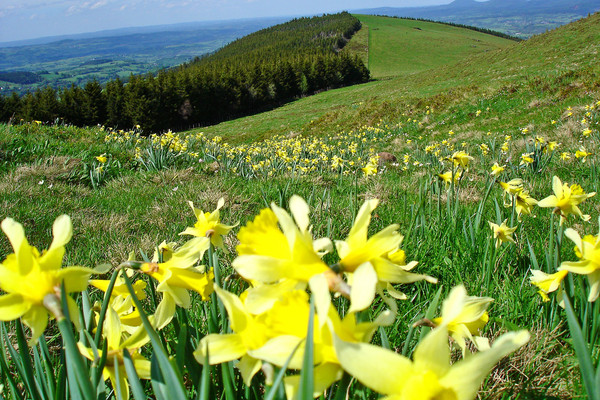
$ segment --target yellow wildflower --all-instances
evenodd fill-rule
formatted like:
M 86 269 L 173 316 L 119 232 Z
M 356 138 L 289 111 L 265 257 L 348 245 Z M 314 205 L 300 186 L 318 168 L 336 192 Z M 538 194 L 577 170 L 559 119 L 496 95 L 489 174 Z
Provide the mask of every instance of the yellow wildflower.
M 48 324 L 48 313 L 44 305 L 44 300 L 47 295 L 60 295 L 61 285 L 64 285 L 67 293 L 82 291 L 86 289 L 92 270 L 88 268 L 78 267 L 61 268 L 66 246 L 72 236 L 72 226 L 71 219 L 66 215 L 60 215 L 53 224 L 53 240 L 48 250 L 41 253 L 34 247 L 29 244 L 25 236 L 23 226 L 10 218 L 3 220 L 1 224 L 2 229 L 11 243 L 14 250 L 0 265 L 0 290 L 6 294 L 0 295 L 0 321 L 9 321 L 19 318 L 32 330 L 30 345 L 34 345 Z M 71 315 L 75 316 L 79 315 L 79 309 L 73 299 L 67 295 L 67 301 Z M 73 322 L 77 324 L 78 318 L 73 318 Z
M 553 207 L 555 212 L 561 216 L 561 224 L 568 215 L 573 214 L 578 216 L 586 221 L 590 219 L 590 215 L 583 215 L 578 206 L 580 204 L 587 199 L 594 196 L 595 192 L 586 194 L 580 186 L 576 184 L 570 186 L 566 183 L 563 184 L 557 176 L 553 176 L 552 186 L 554 194 L 545 198 L 538 203 L 538 207 Z
M 442 316 L 431 320 L 436 325 L 443 325 L 447 326 L 448 331 L 457 344 L 461 349 L 464 356 L 466 349 L 466 343 L 465 339 L 469 339 L 479 350 L 489 348 L 489 344 L 486 338 L 478 336 L 479 332 L 487 323 L 489 319 L 487 308 L 493 299 L 489 297 L 468 296 L 464 286 L 460 285 L 453 288 L 446 299 L 442 304 Z
M 491 222 L 488 222 L 493 232 L 494 238 L 496 239 L 495 244 L 496 248 L 500 247 L 501 244 L 505 242 L 510 242 L 514 244 L 515 242 L 512 236 L 517 227 L 509 228 L 506 224 L 507 220 L 504 220 L 500 226 Z
M 565 232 L 565 236 L 575 243 L 576 249 L 576 254 L 580 261 L 566 261 L 561 264 L 558 271 L 568 271 L 577 274 L 587 275 L 590 285 L 590 292 L 588 298 L 588 302 L 593 302 L 597 299 L 600 292 L 600 234 L 597 236 L 587 236 L 582 240 L 579 233 L 569 227 Z
M 202 211 L 202 210 L 195 208 L 193 202 L 190 201 L 189 204 L 193 211 L 197 219 L 197 221 L 194 226 L 186 228 L 180 235 L 190 235 L 198 237 L 209 237 L 213 246 L 224 249 L 223 238 L 231 229 L 237 225 L 230 226 L 220 223 L 220 210 L 224 204 L 224 198 L 220 198 L 218 202 L 217 207 L 212 213 Z
M 539 293 L 544 301 L 549 301 L 548 294 L 555 291 L 559 288 L 561 283 L 568 274 L 568 270 L 562 270 L 557 272 L 553 274 L 547 274 L 539 270 L 531 270 L 532 274 L 530 278 L 531 283 L 539 288 Z
M 334 342 L 338 360 L 345 370 L 366 386 L 394 400 L 414 400 L 449 399 L 470 400 L 475 398 L 482 382 L 497 362 L 529 341 L 529 333 L 525 331 L 507 333 L 498 338 L 490 349 L 474 354 L 451 365 L 451 356 L 447 340 L 448 330 L 447 325 L 442 325 L 429 333 L 418 345 L 414 353 L 413 361 L 392 351 L 366 343 L 350 343 L 336 337 Z

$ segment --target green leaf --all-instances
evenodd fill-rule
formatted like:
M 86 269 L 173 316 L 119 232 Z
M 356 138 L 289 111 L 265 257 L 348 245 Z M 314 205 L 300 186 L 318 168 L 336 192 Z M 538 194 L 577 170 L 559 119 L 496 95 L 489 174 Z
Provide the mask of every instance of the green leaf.
M 135 400 L 142 400 L 147 399 L 143 389 L 141 382 L 137 373 L 132 359 L 128 350 L 124 348 L 123 353 L 124 364 L 128 379 L 131 389 L 131 391 Z
M 22 377 L 32 399 L 37 400 L 41 400 L 41 398 L 36 385 L 33 373 L 33 366 L 28 347 L 24 334 L 23 327 L 20 318 L 16 324 L 16 333 L 19 350 L 19 355 L 23 372 Z
M 208 343 L 206 343 L 205 359 L 203 364 L 200 384 L 198 390 L 198 394 L 197 398 L 200 400 L 208 400 L 210 391 L 210 371 L 211 367 L 209 364 L 209 354 Z
M 152 368 L 153 375 L 162 378 L 169 383 L 166 387 L 166 391 L 169 400 L 175 400 L 179 399 L 184 400 L 187 398 L 180 376 L 171 363 L 167 354 L 161 343 L 160 338 L 148 319 L 139 300 L 136 295 L 130 279 L 126 273 L 122 273 L 123 277 L 137 309 L 145 329 L 150 339 L 153 350 L 153 357 Z M 156 368 L 159 369 L 160 374 L 157 373 Z M 154 377 L 153 379 L 153 387 L 154 385 Z
M 570 333 L 573 340 L 573 344 L 579 363 L 579 367 L 587 394 L 591 400 L 600 400 L 600 395 L 598 392 L 598 386 L 596 386 L 596 376 L 590 353 L 582 332 L 567 295 L 563 296 Z

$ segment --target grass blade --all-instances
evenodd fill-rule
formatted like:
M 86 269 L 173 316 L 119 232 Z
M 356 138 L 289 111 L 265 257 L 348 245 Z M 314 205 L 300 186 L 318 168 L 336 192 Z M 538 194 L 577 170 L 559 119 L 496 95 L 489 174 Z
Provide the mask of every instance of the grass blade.
M 304 357 L 302 369 L 300 376 L 300 383 L 297 398 L 300 400 L 313 400 L 314 384 L 314 336 L 314 296 L 311 296 L 310 305 L 310 310 L 307 333 Z
M 565 310 L 567 315 L 567 319 L 571 336 L 573 340 L 573 344 L 577 357 L 581 374 L 587 394 L 591 400 L 600 400 L 600 396 L 597 390 L 595 372 L 589 350 L 580 327 L 578 323 L 570 302 L 570 301 L 566 295 L 564 297 Z

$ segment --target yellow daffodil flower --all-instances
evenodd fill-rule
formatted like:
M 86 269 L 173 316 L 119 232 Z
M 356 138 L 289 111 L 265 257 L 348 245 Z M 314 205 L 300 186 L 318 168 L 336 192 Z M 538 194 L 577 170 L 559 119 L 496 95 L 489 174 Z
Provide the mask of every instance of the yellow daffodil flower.
M 433 283 L 437 282 L 436 278 L 408 272 L 418 263 L 414 262 L 404 265 L 405 261 L 404 252 L 398 250 L 404 237 L 397 231 L 399 227 L 396 223 L 389 226 L 369 238 L 367 237 L 371 214 L 378 204 L 378 200 L 372 199 L 367 201 L 361 206 L 346 241 L 336 241 L 336 248 L 340 257 L 339 265 L 348 278 L 351 288 L 350 296 L 351 302 L 350 312 L 362 310 L 370 306 L 379 287 L 387 286 L 392 283 L 410 283 L 420 280 L 426 280 Z
M 456 184 L 460 179 L 462 175 L 462 171 L 458 170 L 453 173 L 452 171 L 448 171 L 442 174 L 438 174 L 438 177 L 445 183 L 447 187 L 452 184 L 452 179 L 454 175 L 454 183 Z
M 530 278 L 530 282 L 539 288 L 538 292 L 541 296 L 544 301 L 549 301 L 548 294 L 555 291 L 560 288 L 561 283 L 568 274 L 568 270 L 562 270 L 557 272 L 553 274 L 547 274 L 539 270 L 531 270 L 532 274 Z
M 220 223 L 220 210 L 224 204 L 224 200 L 222 197 L 218 203 L 217 208 L 211 213 L 195 208 L 193 202 L 188 202 L 193 211 L 197 219 L 197 221 L 193 227 L 189 227 L 184 231 L 179 234 L 181 235 L 190 235 L 198 237 L 209 237 L 213 246 L 224 249 L 223 238 L 231 229 L 237 225 L 230 226 Z
M 553 207 L 555 213 L 558 213 L 561 217 L 561 225 L 568 215 L 573 214 L 578 216 L 586 222 L 590 219 L 590 215 L 583 215 L 578 205 L 588 198 L 593 197 L 596 193 L 594 192 L 586 194 L 580 186 L 576 184 L 570 186 L 566 183 L 562 183 L 560 179 L 556 176 L 553 176 L 552 186 L 554 194 L 543 199 L 538 204 L 539 207 Z
M 489 346 L 488 340 L 478 335 L 480 331 L 487 323 L 489 319 L 487 308 L 493 299 L 489 297 L 468 296 L 464 286 L 460 285 L 453 288 L 449 294 L 447 299 L 442 303 L 442 316 L 431 320 L 436 325 L 445 325 L 451 336 L 462 351 L 464 356 L 466 349 L 466 343 L 465 339 L 469 339 L 479 350 L 487 349 Z
M 600 234 L 597 236 L 587 236 L 582 240 L 578 232 L 570 228 L 564 231 L 566 236 L 575 243 L 576 249 L 576 254 L 580 261 L 564 261 L 558 269 L 560 271 L 568 271 L 577 274 L 587 275 L 590 285 L 590 290 L 588 298 L 588 302 L 593 302 L 597 299 L 600 292 Z
M 525 331 L 507 333 L 498 338 L 491 348 L 465 358 L 451 365 L 451 356 L 447 340 L 448 331 L 446 325 L 442 325 L 430 332 L 416 348 L 413 361 L 389 350 L 366 343 L 351 343 L 335 337 L 335 347 L 338 360 L 345 370 L 366 386 L 382 394 L 389 400 L 434 400 L 438 399 L 469 400 L 474 399 L 481 384 L 496 363 L 501 359 L 525 344 L 529 339 L 529 333 Z
M 144 379 L 150 379 L 151 375 L 150 371 L 151 367 L 150 361 L 145 358 L 140 354 L 139 349 L 149 341 L 147 335 L 137 335 L 124 338 L 121 321 L 117 312 L 109 307 L 107 310 L 107 317 L 104 324 L 103 334 L 107 342 L 107 352 L 106 363 L 103 370 L 103 376 L 105 380 L 110 380 L 118 399 L 123 400 L 129 399 L 129 389 L 124 361 L 124 350 L 127 349 L 131 356 L 134 366 L 139 378 Z M 77 345 L 82 355 L 90 360 L 97 361 L 93 350 L 84 346 L 80 341 Z M 100 359 L 103 355 L 102 350 L 98 349 L 98 356 Z M 117 385 L 117 369 L 119 377 Z
M 465 170 L 468 170 L 469 166 L 471 160 L 474 158 L 464 151 L 459 151 L 454 153 L 453 153 L 450 159 L 453 163 L 455 167 L 460 167 Z
M 581 147 L 580 149 L 576 151 L 575 156 L 577 159 L 581 159 L 582 163 L 585 163 L 587 159 L 592 153 L 587 151 L 584 147 Z
M 317 275 L 326 275 L 330 289 L 337 290 L 336 284 L 342 282 L 321 259 L 323 255 L 332 250 L 331 240 L 325 238 L 313 240 L 310 230 L 309 214 L 310 210 L 305 201 L 298 196 L 292 196 L 289 202 L 292 217 L 284 209 L 272 204 L 270 209 L 263 209 L 255 219 L 239 230 L 238 237 L 240 244 L 236 247 L 239 255 L 232 263 L 232 267 L 245 279 L 266 284 L 273 284 L 288 279 L 305 284 Z
M 142 272 L 152 277 L 158 281 L 157 291 L 168 294 L 168 298 L 172 300 L 181 307 L 188 308 L 191 304 L 190 296 L 188 290 L 194 291 L 200 294 L 203 300 L 207 300 L 212 292 L 212 288 L 214 276 L 212 271 L 206 272 L 204 267 L 193 267 L 201 259 L 209 246 L 209 239 L 205 237 L 198 237 L 192 239 L 187 242 L 172 255 L 167 261 L 160 263 L 155 262 L 145 263 L 130 261 L 123 263 L 124 266 L 138 269 Z
M 527 215 L 531 214 L 533 208 L 538 202 L 527 193 L 529 192 L 522 190 L 513 197 L 513 201 L 515 202 L 515 209 L 520 219 L 523 214 Z
M 492 165 L 490 175 L 496 177 L 503 173 L 505 169 L 505 166 L 500 166 L 497 162 Z
M 501 244 L 505 242 L 510 242 L 514 244 L 515 242 L 512 236 L 517 227 L 509 228 L 506 224 L 507 220 L 504 220 L 500 226 L 496 224 L 488 221 L 491 229 L 492 229 L 495 240 L 495 245 L 497 249 Z
M 23 226 L 10 218 L 3 220 L 1 224 L 2 229 L 11 243 L 14 250 L 0 265 L 0 290 L 6 293 L 0 296 L 0 321 L 9 321 L 19 318 L 32 330 L 30 345 L 34 345 L 48 324 L 48 312 L 44 306 L 44 298 L 51 293 L 60 296 L 61 285 L 64 285 L 67 293 L 84 291 L 87 287 L 89 277 L 93 271 L 89 268 L 77 267 L 61 268 L 65 250 L 64 246 L 69 242 L 72 236 L 72 226 L 71 219 L 66 215 L 60 215 L 53 224 L 53 241 L 48 249 L 41 253 L 34 247 L 29 244 L 25 236 Z M 77 326 L 78 322 L 79 309 L 74 301 L 67 295 L 68 306 L 73 321 Z
M 520 165 L 528 165 L 533 163 L 534 161 L 534 160 L 531 156 L 534 154 L 532 153 L 525 153 L 521 155 L 521 158 Z
M 523 190 L 523 183 L 522 179 L 518 178 L 516 178 L 506 182 L 499 182 L 500 185 L 505 192 L 510 195 L 514 195 Z
M 203 337 L 194 353 L 195 358 L 199 363 L 204 364 L 208 353 L 208 365 L 213 365 L 235 360 L 242 358 L 237 365 L 245 382 L 249 386 L 252 378 L 260 368 L 262 362 L 251 355 L 251 352 L 263 346 L 271 336 L 269 331 L 264 322 L 264 314 L 257 316 L 251 314 L 246 308 L 239 297 L 222 289 L 215 285 L 214 289 L 226 308 L 232 333 L 222 334 L 210 334 Z

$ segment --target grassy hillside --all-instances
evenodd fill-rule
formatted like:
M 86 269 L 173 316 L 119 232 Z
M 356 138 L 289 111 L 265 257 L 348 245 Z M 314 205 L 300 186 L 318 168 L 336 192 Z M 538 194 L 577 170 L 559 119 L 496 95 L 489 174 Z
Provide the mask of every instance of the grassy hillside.
M 600 10 L 600 2 L 596 0 L 491 0 L 485 1 L 467 0 L 459 0 L 449 4 L 434 6 L 401 8 L 385 7 L 370 9 L 356 10 L 357 13 L 428 19 L 428 20 L 443 21 L 490 29 L 516 36 L 523 38 L 527 38 L 569 23 Z
M 599 237 L 600 194 L 600 67 L 595 60 L 600 40 L 600 14 L 527 41 L 472 55 L 450 64 L 317 94 L 268 112 L 194 131 L 143 138 L 138 131 L 122 131 L 99 127 L 86 129 L 32 122 L 0 126 L 0 204 L 3 214 L 22 223 L 30 243 L 44 250 L 49 244 L 54 219 L 65 212 L 73 219 L 73 237 L 66 250 L 65 265 L 118 265 L 132 257 L 139 261 L 152 255 L 162 241 L 186 244 L 188 227 L 203 228 L 202 217 L 236 226 L 222 241 L 225 249 L 199 256 L 195 264 L 218 265 L 216 281 L 234 297 L 259 280 L 293 285 L 304 288 L 307 283 L 305 274 L 321 267 L 312 237 L 346 242 L 322 257 L 330 277 L 340 270 L 354 278 L 351 285 L 379 292 L 369 308 L 356 315 L 347 310 L 357 297 L 332 297 L 335 308 L 352 317 L 342 324 L 352 330 L 354 319 L 380 321 L 384 310 L 397 308 L 392 325 L 372 328 L 373 342 L 405 356 L 432 357 L 405 375 L 381 360 L 381 350 L 372 350 L 349 366 L 327 342 L 329 330 L 314 349 L 326 351 L 327 363 L 315 358 L 315 369 L 330 368 L 333 384 L 325 397 L 375 399 L 387 389 L 371 379 L 387 379 L 398 397 L 435 389 L 431 395 L 472 398 L 491 365 L 497 361 L 493 355 L 485 368 L 468 363 L 488 357 L 482 340 L 477 342 L 481 352 L 454 365 L 470 366 L 468 377 L 446 374 L 448 366 L 436 367 L 448 345 L 445 331 L 437 345 L 432 345 L 429 326 L 443 324 L 449 310 L 461 308 L 461 301 L 440 305 L 461 284 L 471 297 L 462 300 L 472 306 L 464 329 L 498 343 L 503 332 L 527 329 L 531 340 L 500 363 L 480 387 L 480 399 L 573 399 L 599 392 L 595 378 L 600 356 L 600 302 L 594 301 L 597 275 Z M 216 297 L 206 304 L 199 293 L 191 293 L 192 302 L 160 333 L 183 376 L 184 390 L 247 400 L 261 399 L 269 389 L 267 366 L 246 386 L 239 371 L 252 359 L 211 369 L 212 380 L 189 354 L 206 334 L 246 328 L 241 340 L 252 334 L 253 352 L 273 330 L 254 331 L 253 325 L 229 323 Z M 308 296 L 290 301 L 274 300 L 277 312 L 259 320 L 279 329 L 287 328 L 292 315 L 293 335 L 303 342 L 309 313 L 286 308 L 296 303 L 308 310 Z M 168 283 L 183 291 L 183 275 L 157 287 L 162 264 L 131 272 L 151 288 L 141 308 L 152 314 Z M 22 382 L 53 372 L 36 361 L 34 377 L 26 377 L 15 356 L 7 361 L 12 375 L 0 374 L 0 385 L 18 392 Z M 0 261 L 12 252 L 10 241 L 0 238 Z M 154 389 L 149 381 L 137 385 L 140 399 Z M 51 327 L 47 338 L 50 349 L 62 349 Z M 282 293 L 271 286 L 259 286 L 258 302 L 271 292 Z M 379 164 L 381 150 L 392 153 L 396 160 Z M 354 49 L 365 49 L 366 30 L 362 30 Z M 225 199 L 219 213 L 207 214 L 189 207 L 188 200 L 204 212 L 213 210 Z M 452 360 L 462 358 L 454 332 Z M 363 375 L 380 364 L 387 368 L 379 374 Z M 285 219 L 279 207 L 293 211 L 295 220 Z M 92 302 L 103 294 L 90 287 L 88 293 Z M 389 20 L 373 18 L 368 31 Z M 335 324 L 315 324 L 315 329 L 337 329 Z M 306 199 L 308 210 L 296 199 L 290 200 L 294 193 Z M 248 265 L 258 266 L 258 273 L 250 278 Z M 567 315 L 561 306 L 561 299 L 574 310 Z M 475 341 L 468 341 L 465 353 L 475 351 Z M 239 312 L 249 322 L 255 311 Z M 586 263 L 588 270 L 578 270 L 576 260 Z M 372 274 L 369 265 L 386 266 Z M 169 387 L 177 387 L 179 380 L 176 373 Z M 391 56 L 371 51 L 370 58 Z M 257 301 L 249 296 L 234 304 Z M 357 380 L 339 373 L 342 367 Z M 274 354 L 256 351 L 258 358 Z M 277 352 L 286 358 L 291 349 Z M 357 341 L 372 339 L 356 334 Z M 150 355 L 146 345 L 140 355 Z
M 441 24 L 410 20 L 361 15 L 359 18 L 362 24 L 368 27 L 368 41 L 369 53 L 368 66 L 374 78 L 386 77 L 423 71 L 454 63 L 460 60 L 478 53 L 504 48 L 514 43 L 509 40 L 467 29 L 458 28 Z
M 364 123 L 371 124 L 381 121 L 393 122 L 402 120 L 405 114 L 424 109 L 428 104 L 439 112 L 452 110 L 452 106 L 470 104 L 473 109 L 495 97 L 500 103 L 505 99 L 509 104 L 499 104 L 494 116 L 482 129 L 506 129 L 511 126 L 528 124 L 530 113 L 547 113 L 565 103 L 581 103 L 580 95 L 590 99 L 597 87 L 598 64 L 594 61 L 598 47 L 600 14 L 595 14 L 590 17 L 520 43 L 510 42 L 506 48 L 469 56 L 457 63 L 450 63 L 429 70 L 332 91 L 296 101 L 276 110 L 250 117 L 232 121 L 201 129 L 208 135 L 219 135 L 232 142 L 245 141 L 292 132 L 303 132 L 318 134 L 355 128 Z M 374 22 L 389 23 L 398 20 L 382 17 L 372 17 L 370 32 Z M 378 53 L 371 51 L 370 58 L 378 58 Z M 459 127 L 451 120 L 449 129 Z M 506 107 L 510 109 L 511 118 L 507 118 Z M 549 121 L 539 121 L 548 126 Z M 532 103 L 538 107 L 528 107 Z M 407 69 L 411 66 L 399 67 Z

